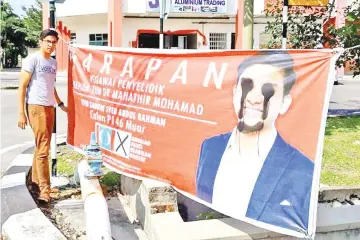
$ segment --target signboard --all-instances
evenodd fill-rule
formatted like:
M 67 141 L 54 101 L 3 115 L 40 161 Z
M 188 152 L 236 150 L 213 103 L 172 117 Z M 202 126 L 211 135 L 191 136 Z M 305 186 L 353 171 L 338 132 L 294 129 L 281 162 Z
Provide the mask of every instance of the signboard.
M 177 13 L 227 13 L 227 0 L 166 0 L 163 1 L 168 2 L 170 1 L 170 12 Z M 162 0 L 148 0 L 146 1 L 147 7 L 146 5 L 147 12 L 159 12 L 160 10 L 160 1 Z
M 68 122 L 68 144 L 80 149 L 90 142 L 91 133 L 95 132 L 107 167 L 119 173 L 140 179 L 154 179 L 168 183 L 183 194 L 226 215 L 269 230 L 302 238 L 314 236 L 324 134 L 330 95 L 333 82 L 336 56 L 330 49 L 314 50 L 260 50 L 206 51 L 175 51 L 135 49 L 122 49 L 105 47 L 73 45 L 70 49 L 68 103 L 69 107 Z
M 289 0 L 289 6 L 326 6 L 328 4 L 329 0 Z

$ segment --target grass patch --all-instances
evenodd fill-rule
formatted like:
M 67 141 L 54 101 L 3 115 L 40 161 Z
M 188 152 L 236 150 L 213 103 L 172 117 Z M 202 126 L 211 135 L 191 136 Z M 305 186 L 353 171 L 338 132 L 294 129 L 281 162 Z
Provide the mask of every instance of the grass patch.
M 60 176 L 70 177 L 74 176 L 75 171 L 79 163 L 84 159 L 84 155 L 81 154 L 71 149 L 67 146 L 63 145 L 58 147 L 58 149 L 60 152 L 57 157 L 58 161 L 57 162 L 57 170 Z M 100 179 L 100 183 L 101 185 L 105 185 L 108 187 L 114 187 L 118 185 L 119 185 L 120 178 L 120 174 L 111 171 L 104 167 L 103 166 L 104 176 Z
M 59 152 L 57 156 L 57 170 L 60 176 L 70 177 L 74 175 L 77 165 L 84 159 L 83 155 L 71 149 L 67 146 L 66 145 L 62 145 L 57 148 L 61 151 Z
M 328 118 L 326 127 L 324 143 L 324 150 L 322 164 L 321 183 L 334 186 L 349 186 L 360 185 L 360 116 L 355 116 L 349 117 Z
M 105 174 L 103 178 L 101 179 L 100 180 L 100 184 L 103 184 L 107 186 L 113 187 L 119 185 L 120 181 L 120 174 L 114 172 L 108 171 L 105 170 L 104 172 Z

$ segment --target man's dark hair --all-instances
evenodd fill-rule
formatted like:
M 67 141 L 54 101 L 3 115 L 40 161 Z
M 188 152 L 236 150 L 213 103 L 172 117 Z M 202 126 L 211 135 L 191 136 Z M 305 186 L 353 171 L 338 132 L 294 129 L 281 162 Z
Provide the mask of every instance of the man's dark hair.
M 52 36 L 56 37 L 57 40 L 59 40 L 58 34 L 55 30 L 49 29 L 45 29 L 45 31 L 44 29 L 40 35 L 40 40 L 42 40 L 48 36 Z
M 283 92 L 284 96 L 288 95 L 296 80 L 296 75 L 293 66 L 293 60 L 291 56 L 285 51 L 275 51 L 269 50 L 271 51 L 262 51 L 246 59 L 239 65 L 238 70 L 238 82 L 240 77 L 247 68 L 253 65 L 259 64 L 270 65 L 279 68 L 283 71 L 284 75 L 284 90 Z

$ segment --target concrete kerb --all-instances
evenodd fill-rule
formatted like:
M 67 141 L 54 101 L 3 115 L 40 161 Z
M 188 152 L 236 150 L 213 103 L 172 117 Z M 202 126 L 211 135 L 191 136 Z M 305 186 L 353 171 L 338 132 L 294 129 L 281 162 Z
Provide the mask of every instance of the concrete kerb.
M 33 154 L 33 145 L 24 151 L 13 160 L 9 168 L 5 172 L 1 180 L 1 198 L 2 202 L 1 207 L 1 217 L 2 235 L 10 240 L 21 240 L 25 239 L 29 240 L 33 239 L 56 240 L 66 240 L 65 236 L 56 228 L 37 206 L 29 192 L 26 183 L 28 174 L 32 166 Z M 57 139 L 57 144 L 63 144 L 67 139 L 63 136 L 59 135 Z
M 177 208 L 177 199 L 173 197 L 176 192 L 173 188 L 170 192 L 171 186 L 163 183 L 151 180 L 140 181 L 123 175 L 121 177 L 121 185 L 122 201 L 126 202 L 129 207 L 127 214 L 133 219 L 137 219 L 143 227 L 150 240 L 185 239 L 199 240 L 230 239 L 296 239 L 262 229 L 238 220 L 229 218 L 193 221 L 185 222 L 180 215 Z M 338 239 L 339 236 L 347 236 L 346 239 L 359 239 L 360 219 L 360 199 L 359 197 L 360 187 L 339 188 L 323 186 L 320 191 L 317 219 L 317 225 L 316 234 L 318 239 Z M 329 200 L 338 204 L 328 203 Z M 157 193 L 162 193 L 157 196 L 153 195 Z
M 333 109 L 328 111 L 328 118 L 345 117 L 347 117 L 360 116 L 360 109 L 353 109 L 349 110 L 343 109 Z

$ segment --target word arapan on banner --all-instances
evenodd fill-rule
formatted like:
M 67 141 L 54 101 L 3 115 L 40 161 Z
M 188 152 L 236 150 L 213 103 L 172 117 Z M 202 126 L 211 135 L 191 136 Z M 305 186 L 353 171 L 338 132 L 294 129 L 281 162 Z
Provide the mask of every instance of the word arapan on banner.
M 221 66 L 217 66 L 215 62 L 209 62 L 208 65 L 207 70 L 204 76 L 201 77 L 203 78 L 202 85 L 204 87 L 209 87 L 212 80 L 216 89 L 221 89 L 224 78 L 228 67 L 228 62 L 221 63 Z M 176 83 L 180 82 L 184 85 L 188 84 L 188 61 L 189 60 L 185 59 L 180 62 L 169 80 L 169 83 Z M 137 81 L 148 80 L 155 74 L 160 70 L 163 63 L 163 60 L 159 58 L 149 58 L 146 69 L 142 76 L 136 75 Z M 133 68 L 137 65 L 137 59 L 133 56 L 129 56 L 126 60 L 124 65 L 119 75 L 120 78 L 130 80 L 134 79 L 134 70 L 137 70 L 137 73 L 144 72 Z M 109 75 L 113 64 L 113 55 L 108 53 L 104 54 L 103 63 L 102 67 L 99 69 L 98 74 L 102 74 Z M 82 65 L 85 70 L 90 73 L 96 75 L 95 72 L 98 69 L 93 69 L 93 57 L 90 52 L 87 57 L 82 61 Z M 117 79 L 112 75 L 112 79 L 107 79 L 103 78 L 97 82 L 105 82 L 113 87 L 117 84 L 123 86 L 123 82 L 115 81 Z M 142 63 L 147 60 L 142 59 L 138 62 Z M 140 85 L 134 85 L 134 87 L 141 88 Z M 159 90 L 164 90 L 159 87 Z M 118 69 L 115 71 L 119 71 Z

